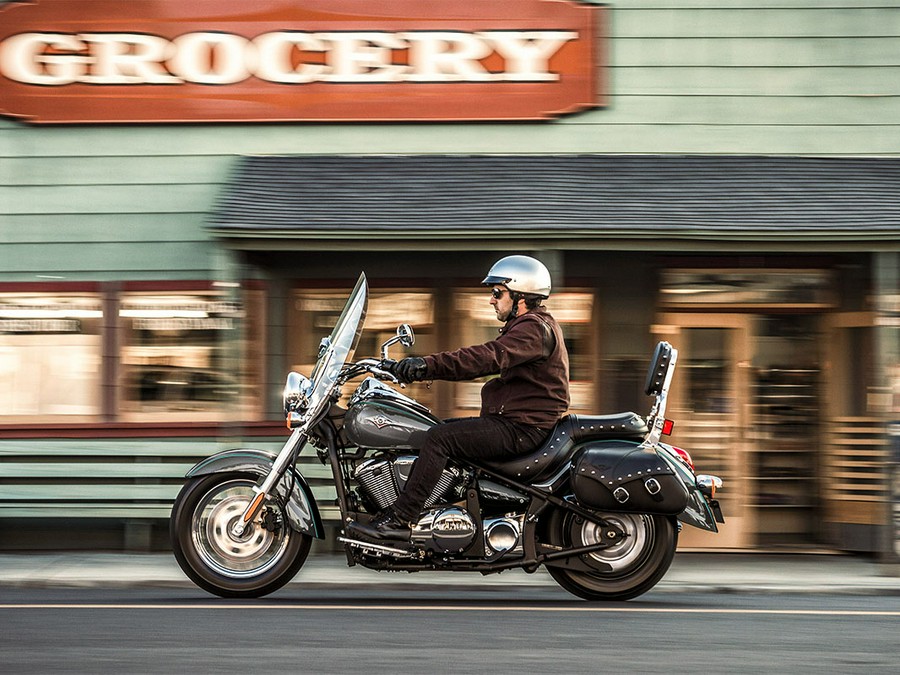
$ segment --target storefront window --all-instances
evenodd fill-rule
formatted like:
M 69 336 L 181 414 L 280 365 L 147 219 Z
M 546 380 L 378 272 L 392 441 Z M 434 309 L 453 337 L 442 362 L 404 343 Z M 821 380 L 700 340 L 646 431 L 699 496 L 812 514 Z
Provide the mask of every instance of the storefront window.
M 245 316 L 241 304 L 219 293 L 209 292 L 149 293 L 127 293 L 122 296 L 119 311 L 121 334 L 121 409 L 125 414 L 138 413 L 144 418 L 170 420 L 172 415 L 199 416 L 210 419 L 222 419 L 247 414 L 255 402 L 258 382 L 251 379 L 241 364 L 250 361 L 246 357 L 246 337 L 242 338 L 241 321 Z
M 544 304 L 562 327 L 570 362 L 570 412 L 593 412 L 594 398 L 594 389 L 592 365 L 594 361 L 593 334 L 591 327 L 593 297 L 592 293 L 576 292 L 559 292 L 552 295 Z M 459 291 L 455 297 L 456 314 L 460 317 L 460 346 L 483 343 L 497 337 L 500 324 L 485 292 Z M 456 391 L 455 404 L 458 415 L 474 415 L 481 407 L 480 391 L 486 377 L 477 381 L 455 383 Z
M 685 331 L 686 345 L 692 358 L 681 366 L 686 375 L 688 407 L 696 414 L 713 413 L 717 414 L 733 412 L 733 401 L 731 393 L 731 385 L 728 379 L 731 365 L 727 360 L 728 348 L 727 344 L 729 329 L 721 328 L 693 328 Z
M 900 425 L 900 293 L 882 293 L 879 298 L 879 303 L 881 310 L 881 316 L 877 319 L 884 351 L 885 369 L 885 381 L 887 397 L 884 408 L 891 413 L 893 420 Z M 894 459 L 900 462 L 900 440 L 895 446 L 897 454 Z M 900 472 L 897 472 L 897 480 L 900 481 Z
M 99 294 L 33 293 L 9 294 L 0 294 L 0 382 L 0 418 L 16 422 L 28 416 L 95 416 L 101 413 L 103 303 Z
M 353 358 L 379 357 L 381 344 L 395 335 L 398 325 L 408 323 L 414 328 L 416 344 L 408 350 L 397 344 L 391 348 L 390 356 L 398 360 L 407 355 L 427 354 L 435 350 L 433 293 L 417 291 L 395 291 L 372 290 L 369 295 L 368 309 L 363 332 Z M 321 339 L 330 333 L 347 299 L 349 290 L 293 291 L 289 321 L 288 350 L 291 368 L 306 375 L 312 372 Z M 423 385 L 403 392 L 427 406 L 433 407 L 433 391 Z M 349 385 L 344 393 L 346 398 L 353 391 Z
M 662 271 L 661 279 L 661 299 L 664 304 L 680 307 L 722 305 L 755 306 L 787 305 L 795 307 L 826 307 L 834 304 L 833 281 L 830 274 L 823 270 L 749 270 L 745 271 L 723 270 L 687 270 L 674 269 Z

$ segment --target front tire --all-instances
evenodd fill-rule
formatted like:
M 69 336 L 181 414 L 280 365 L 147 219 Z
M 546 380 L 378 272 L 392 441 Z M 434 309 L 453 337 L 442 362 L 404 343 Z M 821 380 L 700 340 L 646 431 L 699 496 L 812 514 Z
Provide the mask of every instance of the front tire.
M 587 572 L 558 567 L 547 567 L 552 578 L 563 588 L 574 595 L 590 601 L 625 601 L 643 594 L 655 586 L 668 570 L 675 553 L 678 535 L 677 526 L 672 518 L 656 515 L 632 513 L 604 513 L 597 514 L 626 532 L 626 537 L 617 544 L 582 557 L 589 567 L 592 562 L 602 563 L 596 571 Z M 566 548 L 584 546 L 599 542 L 598 526 L 563 510 L 555 510 L 551 517 L 546 532 L 551 543 Z
M 273 499 L 266 502 L 266 506 L 240 537 L 234 537 L 231 528 L 253 498 L 257 478 L 254 474 L 229 473 L 208 475 L 191 480 L 182 489 L 175 501 L 170 522 L 170 538 L 176 560 L 187 576 L 202 589 L 222 597 L 259 597 L 275 591 L 292 579 L 305 562 L 311 548 L 312 536 L 291 530 L 281 504 Z

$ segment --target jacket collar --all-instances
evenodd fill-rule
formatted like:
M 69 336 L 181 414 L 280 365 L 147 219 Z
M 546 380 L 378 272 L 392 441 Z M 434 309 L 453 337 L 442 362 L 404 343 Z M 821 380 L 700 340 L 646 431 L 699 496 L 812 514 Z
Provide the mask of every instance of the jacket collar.
M 546 307 L 542 305 L 517 316 L 507 321 L 504 325 L 499 328 L 499 333 L 502 334 L 506 333 L 515 323 L 530 315 L 547 315 Z

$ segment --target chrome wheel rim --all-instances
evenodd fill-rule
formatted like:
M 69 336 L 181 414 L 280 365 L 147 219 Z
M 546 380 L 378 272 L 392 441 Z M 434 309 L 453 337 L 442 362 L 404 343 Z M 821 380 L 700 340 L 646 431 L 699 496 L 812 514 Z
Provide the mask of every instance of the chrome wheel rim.
M 253 489 L 255 483 L 245 480 L 235 480 L 215 485 L 200 499 L 194 512 L 192 530 L 195 550 L 205 565 L 222 576 L 239 579 L 257 576 L 264 573 L 277 564 L 284 554 L 290 539 L 289 529 L 284 523 L 274 532 L 262 527 L 260 515 L 246 528 L 244 534 L 238 537 L 233 534 L 233 527 L 256 494 Z
M 652 519 L 648 516 L 640 514 L 619 514 L 603 513 L 603 518 L 610 524 L 622 530 L 626 534 L 619 542 L 609 547 L 589 554 L 591 558 L 610 566 L 614 574 L 628 569 L 642 560 L 645 553 L 652 546 L 654 534 L 654 527 Z M 580 530 L 580 534 L 583 545 L 591 545 L 601 542 L 601 525 L 585 521 Z

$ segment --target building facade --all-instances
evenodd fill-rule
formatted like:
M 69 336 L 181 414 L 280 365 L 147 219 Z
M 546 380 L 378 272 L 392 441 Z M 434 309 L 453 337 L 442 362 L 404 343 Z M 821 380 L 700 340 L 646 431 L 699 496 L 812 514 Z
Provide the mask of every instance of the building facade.
M 164 546 L 165 516 L 186 466 L 212 451 L 237 444 L 281 445 L 280 388 L 287 369 L 307 370 L 357 274 L 365 270 L 373 291 L 361 352 L 368 354 L 403 321 L 417 330 L 416 354 L 485 340 L 498 328 L 479 282 L 494 259 L 512 252 L 534 254 L 550 267 L 556 287 L 548 305 L 563 324 L 572 361 L 573 412 L 647 411 L 639 390 L 654 342 L 668 338 L 681 352 L 669 414 L 677 421 L 672 441 L 687 448 L 702 471 L 723 475 L 726 524 L 716 537 L 684 531 L 682 547 L 822 547 L 885 554 L 893 548 L 890 425 L 900 412 L 900 2 L 790 2 L 625 0 L 603 4 L 524 2 L 498 5 L 489 19 L 501 27 L 550 3 L 590 10 L 595 61 L 592 104 L 534 119 L 501 106 L 509 82 L 481 83 L 483 108 L 511 118 L 478 119 L 471 101 L 420 101 L 403 90 L 410 119 L 383 120 L 378 107 L 393 90 L 316 121 L 218 120 L 214 101 L 195 119 L 39 120 L 17 110 L 27 77 L 57 77 L 40 91 L 69 95 L 61 77 L 99 77 L 102 52 L 94 46 L 92 68 L 72 65 L 81 50 L 42 43 L 39 66 L 14 70 L 10 37 L 0 47 L 0 97 L 11 95 L 0 123 L 0 402 L 0 527 L 4 546 Z M 410 386 L 409 393 L 445 416 L 476 414 L 479 383 L 436 383 Z M 480 78 L 474 57 L 439 72 Z M 501 69 L 484 56 L 484 73 L 525 72 L 525 56 Z M 524 51 L 533 72 L 569 67 Z M 188 62 L 169 60 L 165 76 L 187 80 Z M 388 68 L 373 58 L 370 35 L 363 77 Z M 327 479 L 310 465 L 318 492 L 328 500 Z M 75 0 L 39 0 L 51 11 Z M 527 44 L 553 46 L 544 33 Z M 350 20 L 333 31 L 362 31 Z M 164 74 L 145 65 L 127 73 Z M 465 15 L 448 5 L 447 22 Z

